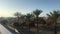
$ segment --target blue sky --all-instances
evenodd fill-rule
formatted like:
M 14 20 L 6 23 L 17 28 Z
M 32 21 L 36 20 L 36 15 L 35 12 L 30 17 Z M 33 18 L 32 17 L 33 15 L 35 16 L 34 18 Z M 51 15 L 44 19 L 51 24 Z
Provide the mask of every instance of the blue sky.
M 60 0 L 0 0 L 0 16 L 11 17 L 12 17 L 15 12 L 21 12 L 22 14 L 26 14 L 35 10 L 36 9 L 41 9 L 43 11 L 41 15 L 39 16 L 46 16 L 46 14 L 54 10 L 60 10 Z

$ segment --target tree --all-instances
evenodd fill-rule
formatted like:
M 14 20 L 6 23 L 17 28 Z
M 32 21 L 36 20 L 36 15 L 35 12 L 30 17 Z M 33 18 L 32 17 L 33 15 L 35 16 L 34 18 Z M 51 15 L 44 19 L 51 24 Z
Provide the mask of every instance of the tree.
M 35 24 L 34 23 L 36 22 L 32 21 L 31 21 L 30 25 L 29 23 L 30 27 L 35 27 Z
M 44 24 L 42 25 L 46 24 L 46 22 L 43 18 L 40 18 L 40 24 Z
M 55 10 L 55 11 L 49 13 L 51 14 L 47 14 L 47 15 L 52 22 L 53 23 L 55 24 L 55 34 L 57 34 L 56 29 L 57 19 L 60 15 L 60 11 L 56 10 L 58 11 Z
M 19 18 L 22 14 L 18 12 L 17 12 L 13 15 L 17 17 L 18 21 L 19 24 Z
M 22 21 L 23 21 L 23 20 L 25 16 L 22 14 L 18 12 L 17 12 L 14 14 L 17 18 L 18 22 L 17 22 L 13 24 L 14 26 L 18 31 L 20 34 L 20 26 L 24 25 L 20 22 Z M 20 20 L 21 18 L 21 21 Z
M 31 18 L 35 15 L 28 13 L 26 16 L 26 17 L 29 21 L 30 19 Z
M 29 13 L 26 15 L 26 19 L 28 20 L 29 24 L 29 34 L 30 34 L 30 25 L 31 21 L 30 18 L 34 16 L 33 15 Z
M 39 16 L 42 12 L 42 10 L 35 9 L 37 10 L 33 11 L 33 14 L 36 16 L 37 20 L 37 34 L 39 34 L 38 25 L 38 18 Z
M 18 17 L 20 17 L 22 14 L 18 12 L 17 11 L 14 15 Z
M 8 22 L 8 21 L 4 19 L 4 20 L 1 21 L 2 24 L 7 24 Z

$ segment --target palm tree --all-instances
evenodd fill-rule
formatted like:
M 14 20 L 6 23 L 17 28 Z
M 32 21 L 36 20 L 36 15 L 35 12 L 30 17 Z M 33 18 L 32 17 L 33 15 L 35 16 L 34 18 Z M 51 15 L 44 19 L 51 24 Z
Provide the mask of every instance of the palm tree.
M 28 20 L 29 24 L 29 34 L 30 34 L 30 24 L 31 20 L 30 20 L 32 16 L 33 18 L 33 15 L 29 13 L 26 15 L 26 19 Z
M 38 18 L 39 16 L 42 12 L 42 10 L 35 9 L 37 10 L 33 11 L 33 14 L 36 16 L 37 20 L 37 34 L 39 34 L 38 25 Z
M 23 15 L 22 14 L 18 12 L 17 12 L 13 15 L 17 17 L 18 21 L 19 24 L 19 17 Z
M 15 28 L 17 29 L 20 34 L 20 28 L 19 27 L 20 25 L 19 20 L 22 15 L 20 12 L 17 12 L 13 15 L 17 17 L 17 21 L 19 22 L 14 23 Z
M 57 19 L 60 15 L 60 11 L 56 10 L 58 11 L 49 12 L 51 13 L 46 15 L 48 16 L 51 21 L 52 19 L 52 21 L 55 25 L 55 34 L 57 34 L 56 29 Z

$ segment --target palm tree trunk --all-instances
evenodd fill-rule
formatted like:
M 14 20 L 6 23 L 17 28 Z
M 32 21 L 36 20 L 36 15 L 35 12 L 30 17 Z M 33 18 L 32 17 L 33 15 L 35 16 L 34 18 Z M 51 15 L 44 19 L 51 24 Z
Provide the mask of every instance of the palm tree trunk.
M 56 23 L 57 19 L 57 18 L 54 19 L 55 25 L 55 34 L 57 34 L 57 26 L 56 28 L 57 22 Z
M 57 18 L 55 18 L 53 19 L 54 29 L 54 34 L 57 34 L 56 24 L 58 23 L 56 23 L 57 19 L 56 21 Z
M 37 34 L 39 34 L 38 23 L 38 15 L 37 18 Z
M 19 15 L 18 17 L 18 25 L 19 23 Z
M 29 34 L 30 34 L 30 24 L 29 25 Z M 30 22 L 30 18 L 29 21 Z
M 30 34 L 30 24 L 29 26 L 29 34 Z
M 55 34 L 57 34 L 56 29 L 56 25 L 55 28 Z
M 56 22 L 55 25 L 55 34 L 57 34 L 57 33 Z

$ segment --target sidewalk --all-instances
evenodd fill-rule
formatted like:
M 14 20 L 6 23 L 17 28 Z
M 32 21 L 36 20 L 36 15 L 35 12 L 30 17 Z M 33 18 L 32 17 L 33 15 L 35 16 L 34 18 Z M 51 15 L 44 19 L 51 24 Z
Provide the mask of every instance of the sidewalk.
M 2 25 L 13 34 L 18 34 L 18 33 L 11 29 L 6 25 Z
M 0 23 L 0 34 L 13 34 L 11 32 L 2 25 Z

